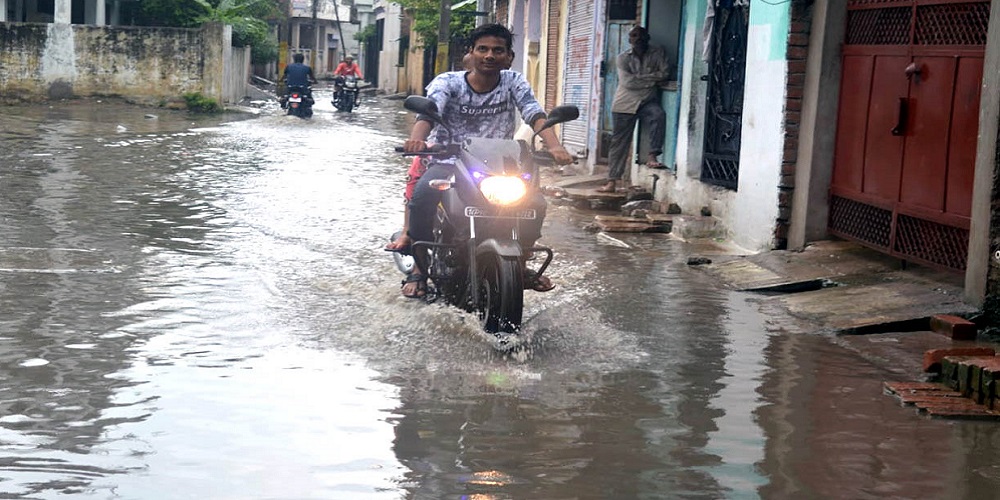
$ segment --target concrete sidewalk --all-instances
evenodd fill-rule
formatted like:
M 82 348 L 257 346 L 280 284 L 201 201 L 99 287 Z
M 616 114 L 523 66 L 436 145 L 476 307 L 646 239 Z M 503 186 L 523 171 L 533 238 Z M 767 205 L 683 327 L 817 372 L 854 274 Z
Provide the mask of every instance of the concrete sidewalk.
M 714 255 L 711 262 L 699 267 L 729 288 L 762 294 L 759 300 L 762 312 L 772 316 L 772 325 L 791 334 L 828 334 L 832 341 L 883 370 L 885 392 L 904 404 L 916 406 L 922 413 L 935 417 L 991 420 L 1000 421 L 1000 407 L 995 380 L 1000 380 L 1000 344 L 974 332 L 976 326 L 964 320 L 975 317 L 977 309 L 964 302 L 961 275 L 910 265 L 857 244 L 844 241 L 822 241 L 812 244 L 802 251 L 774 251 L 744 256 Z

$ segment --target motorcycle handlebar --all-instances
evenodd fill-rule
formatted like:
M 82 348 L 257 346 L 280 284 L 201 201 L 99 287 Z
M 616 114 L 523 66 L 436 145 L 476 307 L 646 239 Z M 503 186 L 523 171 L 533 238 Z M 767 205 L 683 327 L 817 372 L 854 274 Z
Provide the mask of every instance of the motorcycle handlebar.
M 435 145 L 427 149 L 422 151 L 414 152 L 406 152 L 402 146 L 396 146 L 394 150 L 398 153 L 402 153 L 405 155 L 426 155 L 437 154 L 442 153 L 447 151 L 447 147 L 443 145 Z
M 554 164 L 555 160 L 553 156 L 549 152 L 545 151 L 537 151 L 533 153 L 533 157 L 536 162 L 546 164 Z M 573 163 L 577 163 L 581 158 L 580 156 L 572 155 L 571 156 Z

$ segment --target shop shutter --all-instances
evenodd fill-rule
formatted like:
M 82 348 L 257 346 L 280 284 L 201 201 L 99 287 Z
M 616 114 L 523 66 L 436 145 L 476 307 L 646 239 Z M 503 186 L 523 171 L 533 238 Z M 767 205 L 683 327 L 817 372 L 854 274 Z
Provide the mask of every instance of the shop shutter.
M 588 128 L 592 81 L 592 64 L 594 41 L 594 4 L 592 0 L 569 0 L 566 32 L 567 36 L 563 90 L 563 104 L 576 105 L 580 111 L 579 118 L 562 126 L 563 143 L 571 153 L 587 151 Z

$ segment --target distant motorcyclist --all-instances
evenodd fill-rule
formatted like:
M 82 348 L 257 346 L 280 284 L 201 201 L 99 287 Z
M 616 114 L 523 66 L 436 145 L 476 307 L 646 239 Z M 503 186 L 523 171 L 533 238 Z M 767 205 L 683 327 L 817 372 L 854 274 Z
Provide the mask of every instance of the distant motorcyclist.
M 346 77 L 354 77 L 359 80 L 363 80 L 363 74 L 358 64 L 354 62 L 353 56 L 347 54 L 342 62 L 340 62 L 334 72 L 335 90 L 335 99 L 339 99 L 343 86 Z
M 300 88 L 304 96 L 312 100 L 312 92 L 309 84 L 318 83 L 310 66 L 304 63 L 304 54 L 298 53 L 293 56 L 293 64 L 287 65 L 282 75 L 286 85 L 286 91 L 296 87 Z
M 437 104 L 437 108 L 452 135 L 426 118 L 418 118 L 404 147 L 405 151 L 413 153 L 427 150 L 428 138 L 437 144 L 459 143 L 467 137 L 511 139 L 514 133 L 517 111 L 534 130 L 541 129 L 547 116 L 535 98 L 530 85 L 520 73 L 506 70 L 512 47 L 512 33 L 500 24 L 487 24 L 474 29 L 470 34 L 471 71 L 448 72 L 437 76 L 427 87 L 427 96 Z M 432 241 L 433 218 L 443 192 L 430 185 L 431 180 L 448 178 L 453 173 L 451 164 L 446 161 L 432 164 L 416 184 L 410 204 L 409 236 L 411 241 Z M 534 224 L 526 224 L 521 235 L 522 245 L 530 248 L 541 235 L 541 225 L 545 209 L 545 199 L 540 194 L 531 203 L 539 215 Z M 405 297 L 422 297 L 426 289 L 426 275 L 419 258 L 402 291 Z M 538 133 L 546 147 L 559 164 L 571 163 L 572 159 L 551 128 Z M 538 291 L 548 291 L 554 286 L 546 277 L 525 276 L 527 286 Z

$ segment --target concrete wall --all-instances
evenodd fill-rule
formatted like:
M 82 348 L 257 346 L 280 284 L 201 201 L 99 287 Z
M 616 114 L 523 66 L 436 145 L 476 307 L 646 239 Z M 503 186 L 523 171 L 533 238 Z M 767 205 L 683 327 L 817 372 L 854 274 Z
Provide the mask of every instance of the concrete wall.
M 686 0 L 684 4 L 684 22 L 681 28 L 681 52 L 678 58 L 678 79 L 680 98 L 676 154 L 677 171 L 673 176 L 660 172 L 652 172 L 644 168 L 634 169 L 634 178 L 638 184 L 651 187 L 653 174 L 660 176 L 655 194 L 658 200 L 678 203 L 686 213 L 698 213 L 701 207 L 708 207 L 716 217 L 723 221 L 724 226 L 730 225 L 730 214 L 736 192 L 704 184 L 699 180 L 703 155 L 707 84 L 702 78 L 707 72 L 707 65 L 703 58 L 704 41 L 701 35 L 707 9 L 706 1 Z M 728 227 L 723 227 L 722 232 L 728 236 Z
M 242 100 L 248 93 L 249 80 L 251 72 L 251 47 L 231 47 L 231 56 L 226 58 L 226 67 L 223 94 L 223 101 L 226 103 L 236 103 Z
M 402 10 L 398 4 L 385 2 L 385 13 L 379 15 L 378 19 L 384 19 L 383 43 L 383 49 L 379 54 L 379 81 L 377 82 L 380 92 L 392 94 L 400 91 L 401 73 L 404 73 L 404 68 L 398 66 L 399 56 L 399 41 L 401 33 L 401 20 Z
M 987 36 L 981 97 L 972 207 L 968 261 L 965 280 L 965 297 L 967 301 L 983 308 L 988 319 L 994 327 L 1000 324 L 1000 210 L 997 202 L 1000 198 L 1000 126 L 1000 95 L 995 91 L 1000 83 L 1000 16 L 995 15 L 1000 9 L 1000 0 L 992 0 Z
M 781 175 L 782 155 L 784 139 L 784 113 L 787 70 L 786 54 L 789 25 L 790 2 L 774 3 L 754 2 L 751 8 L 747 52 L 745 93 L 743 113 L 739 179 L 737 193 L 728 223 L 734 242 L 748 249 L 761 251 L 773 249 L 775 224 L 778 217 L 778 187 Z
M 424 65 L 423 63 L 425 50 L 423 46 L 424 43 L 417 32 L 411 29 L 409 34 L 410 38 L 410 47 L 408 51 L 405 68 L 405 85 L 401 92 L 413 95 L 424 95 L 423 81 Z
M 703 58 L 703 28 L 707 7 L 704 1 L 686 0 L 684 7 L 684 19 L 679 64 L 679 92 L 680 104 L 676 152 L 677 171 L 673 176 L 662 171 L 652 172 L 642 167 L 632 167 L 634 183 L 650 188 L 653 174 L 658 176 L 655 196 L 658 200 L 678 203 L 685 213 L 698 213 L 701 207 L 708 207 L 721 224 L 721 232 L 738 245 L 752 251 L 773 250 L 775 224 L 779 214 L 778 197 L 784 138 L 785 89 L 787 74 L 786 48 L 789 25 L 789 4 L 753 2 L 750 13 L 742 126 L 739 182 L 736 192 L 702 183 L 700 179 L 703 150 L 707 85 L 701 78 L 707 72 L 707 65 Z
M 201 29 L 116 27 L 101 27 L 80 25 L 0 23 L 0 98 L 11 100 L 36 100 L 81 96 L 120 96 L 141 102 L 155 103 L 180 99 L 183 93 L 198 92 L 223 102 L 224 72 L 231 41 L 231 28 L 219 24 L 207 25 Z

